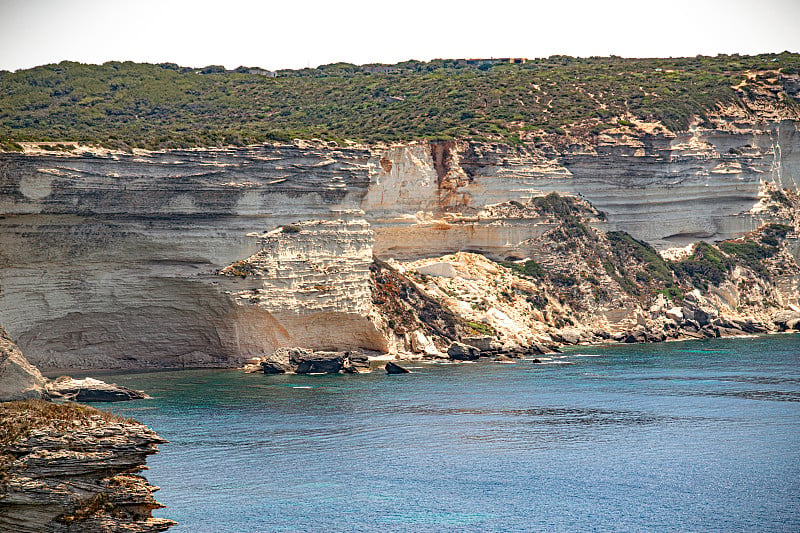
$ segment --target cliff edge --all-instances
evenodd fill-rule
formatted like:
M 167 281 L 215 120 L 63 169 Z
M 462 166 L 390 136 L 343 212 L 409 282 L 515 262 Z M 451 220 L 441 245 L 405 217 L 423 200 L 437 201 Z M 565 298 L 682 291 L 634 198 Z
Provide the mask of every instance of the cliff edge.
M 151 517 L 151 511 L 162 507 L 151 494 L 157 489 L 138 473 L 145 468 L 146 457 L 157 452 L 157 444 L 166 442 L 150 429 L 140 423 L 86 406 L 75 404 L 53 404 L 38 399 L 0 403 L 0 530 L 21 533 L 60 532 L 112 532 L 147 533 L 164 531 L 176 523 L 172 520 Z

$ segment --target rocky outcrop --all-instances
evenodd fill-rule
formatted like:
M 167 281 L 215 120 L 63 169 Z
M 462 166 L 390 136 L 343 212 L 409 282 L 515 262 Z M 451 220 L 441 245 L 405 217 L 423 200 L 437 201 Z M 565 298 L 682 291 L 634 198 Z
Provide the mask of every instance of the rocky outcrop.
M 391 375 L 402 374 L 410 373 L 410 370 L 396 363 L 390 361 L 386 363 L 385 368 L 386 373 Z
M 35 366 L 28 362 L 16 344 L 8 335 L 4 328 L 0 325 L 0 402 L 27 399 L 39 399 L 47 396 L 45 389 L 46 380 Z
M 325 374 L 370 372 L 370 362 L 368 356 L 358 351 L 317 351 L 295 347 L 293 348 L 281 348 L 269 355 L 259 359 L 257 363 L 261 368 L 264 374 L 282 374 L 286 373 L 305 374 Z
M 69 376 L 62 376 L 54 380 L 48 380 L 46 386 L 47 394 L 52 398 L 59 398 L 65 400 L 81 402 L 115 402 L 151 398 L 143 392 L 92 378 L 76 379 Z
M 166 442 L 140 423 L 76 404 L 56 404 L 35 400 L 0 403 L 0 530 L 22 533 L 59 532 L 94 532 L 123 531 L 133 533 L 147 533 L 164 531 L 176 523 L 171 520 L 151 517 L 151 511 L 162 507 L 151 494 L 157 489 L 137 473 L 144 469 L 147 455 L 156 453 L 157 445 Z
M 621 232 L 602 232 L 589 224 L 593 208 L 581 200 L 549 195 L 512 208 L 534 213 L 550 224 L 549 229 L 526 244 L 533 258 L 498 263 L 485 256 L 464 252 L 394 265 L 414 288 L 452 313 L 455 322 L 474 330 L 455 339 L 474 347 L 475 353 L 455 342 L 448 352 L 453 359 L 468 360 L 482 356 L 543 354 L 554 346 L 614 342 L 632 343 L 751 334 L 796 328 L 794 318 L 800 296 L 800 268 L 793 252 L 800 229 L 796 216 L 800 203 L 800 195 L 787 191 L 781 201 L 792 208 L 769 210 L 789 224 L 769 224 L 737 240 L 723 242 L 716 247 L 702 242 L 693 248 L 690 256 L 674 260 L 664 259 L 654 248 Z
M 463 361 L 466 360 L 474 360 L 480 358 L 480 350 L 472 346 L 458 342 L 454 342 L 448 347 L 447 354 L 451 359 Z

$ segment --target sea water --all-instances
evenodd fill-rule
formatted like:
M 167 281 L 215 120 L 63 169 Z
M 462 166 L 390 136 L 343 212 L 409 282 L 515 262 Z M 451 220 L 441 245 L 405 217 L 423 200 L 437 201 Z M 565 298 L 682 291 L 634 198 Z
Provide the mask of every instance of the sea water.
M 170 441 L 148 460 L 147 478 L 162 489 L 155 496 L 168 507 L 155 513 L 178 521 L 177 532 L 333 531 L 800 531 L 800 335 L 608 347 L 576 347 L 540 365 L 530 361 L 449 365 L 410 363 L 413 373 L 317 376 L 245 374 L 235 370 L 198 370 L 112 375 L 103 379 L 147 391 L 154 399 L 113 405 L 113 410 L 144 422 Z

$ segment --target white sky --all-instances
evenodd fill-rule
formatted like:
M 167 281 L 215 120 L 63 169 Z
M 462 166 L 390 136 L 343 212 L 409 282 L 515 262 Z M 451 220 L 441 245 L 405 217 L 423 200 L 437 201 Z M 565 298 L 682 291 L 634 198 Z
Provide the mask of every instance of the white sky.
M 541 57 L 557 54 L 584 56 L 613 54 L 628 57 L 692 56 L 700 54 L 800 51 L 800 0 L 562 0 L 532 1 L 486 0 L 481 2 L 440 0 L 363 1 L 359 0 L 217 0 L 127 0 L 0 0 L 0 69 L 13 70 L 66 60 L 94 63 L 116 60 L 175 63 L 194 67 L 217 64 L 232 68 L 242 65 L 273 69 L 311 66 L 340 61 L 361 64 L 371 62 L 391 63 L 408 59 L 471 57 Z

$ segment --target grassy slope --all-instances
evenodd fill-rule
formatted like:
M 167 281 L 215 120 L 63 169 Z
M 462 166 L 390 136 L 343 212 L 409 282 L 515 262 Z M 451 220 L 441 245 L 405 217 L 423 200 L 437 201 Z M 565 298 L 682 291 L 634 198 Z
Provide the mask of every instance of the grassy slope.
M 350 139 L 368 142 L 439 138 L 501 139 L 512 143 L 562 133 L 565 126 L 587 123 L 594 133 L 612 126 L 627 113 L 640 118 L 658 120 L 672 130 L 686 129 L 692 116 L 703 117 L 720 104 L 743 102 L 733 87 L 745 80 L 748 71 L 800 72 L 800 54 L 783 53 L 754 56 L 726 56 L 668 59 L 576 58 L 556 56 L 519 65 L 468 65 L 451 60 L 399 63 L 391 74 L 370 73 L 366 67 L 338 64 L 296 71 L 281 71 L 277 78 L 234 72 L 201 73 L 202 69 L 123 62 L 89 65 L 67 62 L 0 74 L 0 141 L 6 150 L 14 147 L 10 140 L 99 142 L 110 146 L 154 148 L 231 145 L 296 138 Z M 775 101 L 797 105 L 779 89 Z

